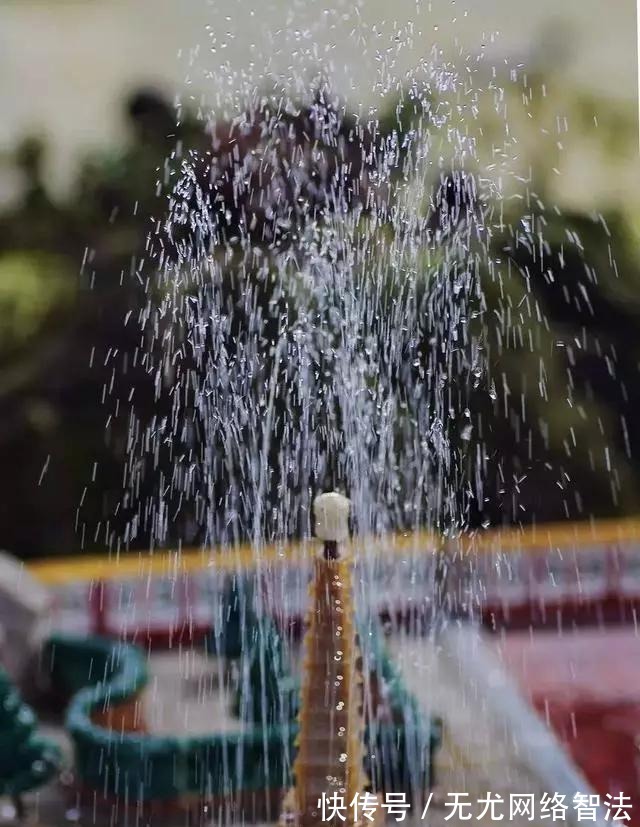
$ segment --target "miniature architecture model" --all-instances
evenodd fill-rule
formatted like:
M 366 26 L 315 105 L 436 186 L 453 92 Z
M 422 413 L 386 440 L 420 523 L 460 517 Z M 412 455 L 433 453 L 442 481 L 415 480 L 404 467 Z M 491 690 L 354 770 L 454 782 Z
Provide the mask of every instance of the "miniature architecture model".
M 306 827 L 321 823 L 321 799 L 336 794 L 348 803 L 364 791 L 367 781 L 363 768 L 363 744 L 364 728 L 362 686 L 362 667 L 353 617 L 351 571 L 350 562 L 338 545 L 348 538 L 349 501 L 336 492 L 318 496 L 314 503 L 316 536 L 323 541 L 323 554 L 314 561 L 310 608 L 304 642 L 303 677 L 299 718 L 298 750 L 293 769 L 295 787 L 287 793 L 280 824 L 293 824 Z M 340 823 L 356 823 L 348 817 L 354 810 L 348 807 L 346 819 Z

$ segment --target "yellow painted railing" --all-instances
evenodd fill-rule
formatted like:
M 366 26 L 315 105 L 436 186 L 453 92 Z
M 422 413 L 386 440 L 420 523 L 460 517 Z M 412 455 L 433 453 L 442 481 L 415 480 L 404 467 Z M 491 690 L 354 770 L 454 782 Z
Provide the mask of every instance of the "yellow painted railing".
M 316 542 L 264 546 L 256 551 L 249 545 L 203 549 L 183 549 L 179 552 L 159 550 L 152 553 L 130 553 L 118 555 L 78 555 L 35 560 L 27 563 L 28 570 L 46 584 L 59 585 L 74 581 L 94 581 L 165 576 L 198 571 L 211 566 L 223 572 L 255 568 L 262 564 L 309 562 Z M 462 537 L 459 542 L 466 553 L 522 552 L 543 554 L 557 548 L 572 548 L 576 550 L 640 541 L 640 519 L 631 519 L 590 522 L 545 524 L 523 528 L 493 529 Z M 398 556 L 420 553 L 432 553 L 441 545 L 433 532 L 422 531 L 367 540 L 360 538 L 352 543 L 355 552 L 360 551 Z

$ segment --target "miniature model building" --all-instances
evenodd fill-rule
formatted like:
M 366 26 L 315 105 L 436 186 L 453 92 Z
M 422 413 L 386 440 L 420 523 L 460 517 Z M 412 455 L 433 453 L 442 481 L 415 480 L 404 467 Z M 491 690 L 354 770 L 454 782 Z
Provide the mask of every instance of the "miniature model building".
M 24 565 L 10 560 L 0 571 L 2 597 L 0 624 L 6 629 L 3 656 L 9 678 L 4 684 L 0 738 L 7 747 L 0 771 L 1 792 L 8 797 L 26 793 L 57 772 L 53 752 L 40 743 L 12 689 L 34 690 L 40 683 L 15 677 L 12 664 L 35 654 L 45 615 L 53 631 L 38 660 L 50 683 L 56 712 L 66 709 L 66 732 L 73 748 L 73 795 L 92 808 L 103 804 L 122 813 L 130 806 L 163 814 L 205 806 L 218 815 L 223 807 L 243 821 L 286 819 L 302 824 L 312 823 L 321 794 L 343 789 L 345 801 L 353 789 L 381 796 L 397 791 L 419 800 L 432 779 L 433 753 L 439 742 L 438 726 L 430 711 L 443 715 L 451 742 L 467 744 L 465 728 L 437 685 L 470 673 L 474 699 L 481 671 L 459 659 L 450 634 L 441 642 L 460 669 L 438 673 L 432 688 L 401 650 L 411 635 L 411 652 L 425 650 L 420 623 L 406 632 L 401 620 L 429 599 L 431 579 L 427 575 L 433 549 L 423 537 L 402 538 L 399 549 L 383 539 L 372 575 L 375 584 L 358 607 L 356 623 L 349 589 L 370 562 L 356 559 L 353 575 L 343 540 L 324 539 L 320 553 L 310 560 L 295 546 L 274 554 L 258 570 L 251 549 L 213 556 L 205 550 L 130 556 L 114 562 L 105 558 L 52 560 Z M 523 667 L 517 630 L 559 618 L 587 622 L 593 615 L 627 623 L 630 635 L 639 600 L 640 522 L 610 522 L 597 527 L 541 528 L 523 536 L 498 531 L 475 539 L 473 594 L 482 595 L 476 614 L 490 628 L 505 626 L 515 640 L 500 646 L 502 658 L 517 660 L 518 676 Z M 558 735 L 598 792 L 610 791 L 628 769 L 627 793 L 638 796 L 631 758 L 637 733 L 637 694 L 632 680 L 621 682 L 628 696 L 624 712 L 612 717 L 608 684 L 599 687 L 598 713 L 622 744 L 608 767 L 601 764 L 589 738 L 604 737 L 591 721 L 584 723 L 585 700 L 540 682 L 544 669 L 521 681 L 535 705 L 543 704 Z M 186 733 L 179 722 L 157 730 L 147 701 L 153 703 L 154 659 L 175 660 L 175 673 L 181 680 L 177 649 L 199 658 L 228 683 L 215 710 L 205 704 L 203 722 Z M 95 583 L 102 583 L 103 637 L 87 621 L 87 596 L 96 595 Z M 379 615 L 400 618 L 386 625 L 394 645 L 403 637 L 393 662 L 386 647 Z M 318 507 L 318 537 L 346 536 L 346 510 L 342 512 L 342 533 L 329 535 Z M 297 658 L 301 611 L 307 616 L 302 658 Z M 517 576 L 513 580 L 497 577 L 506 555 Z M 554 638 L 537 635 L 532 655 Z M 602 631 L 608 650 L 615 638 L 607 627 Z M 445 779 L 449 746 L 445 746 L 441 768 Z M 317 504 L 342 502 L 335 494 Z M 571 691 L 577 691 L 572 666 Z
M 147 656 L 141 647 L 108 637 L 53 634 L 42 658 L 59 705 L 67 705 L 66 728 L 73 744 L 75 792 L 89 806 L 132 806 L 160 817 L 181 810 L 201 812 L 203 807 L 242 820 L 277 820 L 285 800 L 293 802 L 292 812 L 300 812 L 300 824 L 315 823 L 319 797 L 337 786 L 352 796 L 366 789 L 407 791 L 426 785 L 438 731 L 424 723 L 413 700 L 394 671 L 376 633 L 367 627 L 365 658 L 361 656 L 351 594 L 351 563 L 338 546 L 346 536 L 348 501 L 332 493 L 316 501 L 317 533 L 324 543 L 323 554 L 315 560 L 301 679 L 292 672 L 290 654 L 296 644 L 278 627 L 255 592 L 260 580 L 240 572 L 230 575 L 214 610 L 219 619 L 207 638 L 185 644 L 205 658 L 228 663 L 220 673 L 232 690 L 229 701 L 230 727 L 217 733 L 215 717 L 211 718 L 212 730 L 200 733 L 155 734 L 145 715 L 144 692 L 149 679 Z M 379 701 L 363 710 L 363 680 L 378 691 Z M 384 706 L 384 714 L 378 719 L 375 712 Z
M 20 795 L 55 777 L 61 765 L 57 744 L 35 735 L 35 716 L 22 702 L 15 686 L 32 684 L 40 693 L 39 700 L 52 711 L 65 710 L 64 729 L 73 749 L 73 762 L 63 787 L 81 807 L 126 811 L 128 807 L 172 820 L 177 811 L 225 813 L 234 820 L 277 820 L 281 813 L 304 825 L 316 822 L 318 798 L 340 788 L 350 798 L 366 790 L 411 792 L 428 784 L 432 756 L 439 739 L 437 728 L 422 716 L 384 650 L 378 620 L 356 622 L 352 598 L 352 564 L 341 546 L 347 538 L 348 500 L 333 492 L 316 499 L 316 534 L 323 543 L 321 554 L 313 561 L 301 671 L 296 671 L 299 625 L 282 625 L 263 598 L 261 576 L 242 568 L 220 572 L 220 588 L 211 592 L 211 620 L 190 638 L 176 628 L 148 635 L 142 626 L 139 646 L 120 634 L 72 633 L 56 630 L 56 589 L 49 591 L 18 563 L 2 557 L 0 569 L 4 598 L 1 622 L 12 631 L 4 653 L 7 672 L 0 672 L 1 742 L 7 747 L 4 762 L 0 760 L 0 793 L 12 797 L 21 812 Z M 173 642 L 179 641 L 180 650 L 196 653 L 225 682 L 218 696 L 226 699 L 225 727 L 219 729 L 215 710 L 204 730 L 155 730 L 149 716 L 150 659 Z M 24 655 L 41 669 L 36 682 L 28 680 Z M 131 578 L 122 582 L 122 594 L 137 594 Z M 60 581 L 67 591 L 74 581 L 67 574 Z M 362 704 L 365 685 L 370 691 L 370 703 Z M 53 625 L 44 643 L 43 622 Z M 13 630 L 12 621 L 19 620 L 22 628 Z M 359 640 L 367 642 L 360 652 Z

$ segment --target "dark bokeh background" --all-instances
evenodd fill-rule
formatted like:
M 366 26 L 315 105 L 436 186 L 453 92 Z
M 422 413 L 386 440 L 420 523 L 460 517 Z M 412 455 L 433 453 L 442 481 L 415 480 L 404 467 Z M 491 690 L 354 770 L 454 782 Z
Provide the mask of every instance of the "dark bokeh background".
M 2 545 L 23 557 L 106 547 L 116 527 L 126 447 L 126 402 L 133 386 L 138 416 L 151 417 L 154 410 L 153 384 L 131 358 L 141 335 L 135 324 L 123 324 L 147 302 L 144 286 L 136 276 L 148 234 L 165 210 L 164 194 L 156 187 L 168 155 L 178 140 L 186 147 L 207 148 L 209 140 L 195 111 L 185 110 L 177 128 L 172 104 L 151 86 L 123 98 L 128 137 L 110 151 L 87 153 L 64 196 L 53 198 L 46 181 L 47 136 L 27 134 L 3 161 L 17 177 L 19 194 L 0 215 L 0 519 Z M 557 212 L 546 207 L 554 198 L 553 160 L 534 143 L 527 149 L 533 184 L 527 187 L 529 198 L 507 202 L 504 232 L 493 239 L 494 254 L 510 260 L 519 276 L 501 288 L 488 278 L 485 289 L 490 311 L 518 313 L 523 303 L 539 306 L 541 312 L 525 315 L 512 342 L 503 340 L 499 321 L 488 332 L 489 361 L 496 394 L 477 394 L 476 407 L 483 415 L 482 438 L 488 459 L 484 498 L 472 518 L 477 523 L 524 522 L 635 513 L 640 501 L 640 419 L 637 414 L 640 391 L 640 258 L 631 207 L 609 200 L 602 210 L 576 206 Z M 591 134 L 603 158 L 632 153 L 635 139 L 635 112 L 585 95 L 574 96 L 572 129 Z M 536 226 L 541 221 L 548 246 L 545 256 L 556 277 L 545 277 L 534 253 L 512 228 Z M 395 103 L 389 103 L 389 129 L 395 128 Z M 530 80 L 532 89 L 545 83 L 541 77 Z M 522 93 L 519 87 L 510 92 L 516 100 Z M 594 112 L 601 127 L 593 132 Z M 198 542 L 197 532 L 186 539 Z

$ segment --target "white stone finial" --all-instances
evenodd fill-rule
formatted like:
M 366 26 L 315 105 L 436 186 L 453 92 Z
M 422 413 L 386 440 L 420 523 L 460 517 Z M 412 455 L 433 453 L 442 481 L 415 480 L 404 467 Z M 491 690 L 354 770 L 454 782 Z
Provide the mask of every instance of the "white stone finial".
M 340 542 L 349 538 L 348 520 L 350 508 L 350 500 L 337 492 L 329 492 L 317 496 L 314 501 L 315 533 L 318 538 L 324 541 Z

